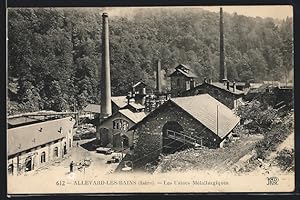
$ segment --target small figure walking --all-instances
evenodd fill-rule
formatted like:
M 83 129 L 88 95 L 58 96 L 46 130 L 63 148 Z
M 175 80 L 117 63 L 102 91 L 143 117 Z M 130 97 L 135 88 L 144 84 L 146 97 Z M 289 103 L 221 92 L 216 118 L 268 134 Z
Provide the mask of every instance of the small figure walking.
M 75 162 L 71 161 L 70 166 L 70 172 L 73 172 L 73 169 L 74 163 Z

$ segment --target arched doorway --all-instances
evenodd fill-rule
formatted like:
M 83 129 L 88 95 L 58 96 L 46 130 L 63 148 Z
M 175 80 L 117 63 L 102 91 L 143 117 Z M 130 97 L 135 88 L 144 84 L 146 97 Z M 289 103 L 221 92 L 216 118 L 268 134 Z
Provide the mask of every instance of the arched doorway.
M 40 161 L 41 163 L 45 163 L 46 161 L 46 154 L 47 153 L 43 152 L 42 151 Z
M 54 153 L 53 153 L 55 158 L 57 158 L 59 156 L 58 147 L 55 147 L 54 149 Z
M 163 133 L 163 153 L 167 154 L 172 153 L 177 150 L 179 150 L 178 147 L 182 146 L 182 142 L 178 141 L 175 140 L 169 137 L 168 138 L 168 134 L 171 134 L 175 132 L 179 133 L 180 132 L 184 130 L 183 128 L 178 122 L 174 121 L 168 121 L 163 127 L 162 131 Z
M 33 170 L 32 169 L 32 158 L 33 157 L 29 156 L 25 159 L 25 172 Z
M 8 165 L 8 175 L 13 175 L 14 171 L 14 167 L 13 163 L 12 163 Z
M 129 138 L 125 135 L 121 135 L 123 143 L 123 148 L 125 149 L 129 148 Z

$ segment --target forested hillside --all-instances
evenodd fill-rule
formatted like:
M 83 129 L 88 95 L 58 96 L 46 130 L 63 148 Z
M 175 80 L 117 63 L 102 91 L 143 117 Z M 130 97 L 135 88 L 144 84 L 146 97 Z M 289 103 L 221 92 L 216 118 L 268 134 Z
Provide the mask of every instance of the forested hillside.
M 9 9 L 8 14 L 8 114 L 45 109 L 61 111 L 66 110 L 81 109 L 87 102 L 99 103 L 99 70 L 101 63 L 101 9 Z M 133 13 L 128 17 L 109 17 L 112 88 L 113 95 L 126 95 L 128 87 L 133 83 L 142 79 L 150 85 L 154 86 L 155 76 L 155 63 L 159 57 L 162 62 L 162 68 L 167 76 L 178 63 L 189 64 L 202 81 L 205 77 L 218 80 L 219 56 L 219 14 L 202 10 L 195 10 L 177 9 L 173 10 L 163 9 L 152 10 L 148 12 L 141 11 Z M 293 66 L 293 41 L 292 18 L 281 20 L 254 18 L 233 14 L 224 13 L 225 49 L 226 64 L 228 69 L 228 79 L 239 81 L 285 80 Z M 168 78 L 164 75 L 166 89 Z

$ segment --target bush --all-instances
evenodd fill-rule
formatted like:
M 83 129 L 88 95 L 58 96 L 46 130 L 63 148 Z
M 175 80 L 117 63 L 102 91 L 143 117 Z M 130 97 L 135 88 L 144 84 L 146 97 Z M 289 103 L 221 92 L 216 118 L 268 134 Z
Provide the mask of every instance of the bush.
M 259 133 L 263 133 L 271 129 L 273 125 L 273 121 L 277 116 L 277 111 L 271 107 L 264 108 L 266 107 L 261 103 L 257 101 L 253 101 L 243 106 L 241 106 L 236 110 L 236 114 L 240 116 L 241 120 L 241 124 L 252 133 L 252 132 Z
M 283 150 L 278 153 L 275 159 L 281 170 L 285 171 L 289 171 L 293 170 L 294 166 L 294 150 L 283 149 Z

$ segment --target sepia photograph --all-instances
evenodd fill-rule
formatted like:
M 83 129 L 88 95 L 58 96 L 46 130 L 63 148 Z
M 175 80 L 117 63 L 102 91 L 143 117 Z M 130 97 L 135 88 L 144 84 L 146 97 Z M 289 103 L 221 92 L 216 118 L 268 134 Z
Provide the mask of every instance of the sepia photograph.
M 249 192 L 293 192 L 295 188 L 294 74 L 294 54 L 293 7 L 288 5 L 232 6 L 218 6 L 105 7 L 79 7 L 7 8 L 7 17 L 7 191 L 8 195 L 33 194 L 186 193 Z

